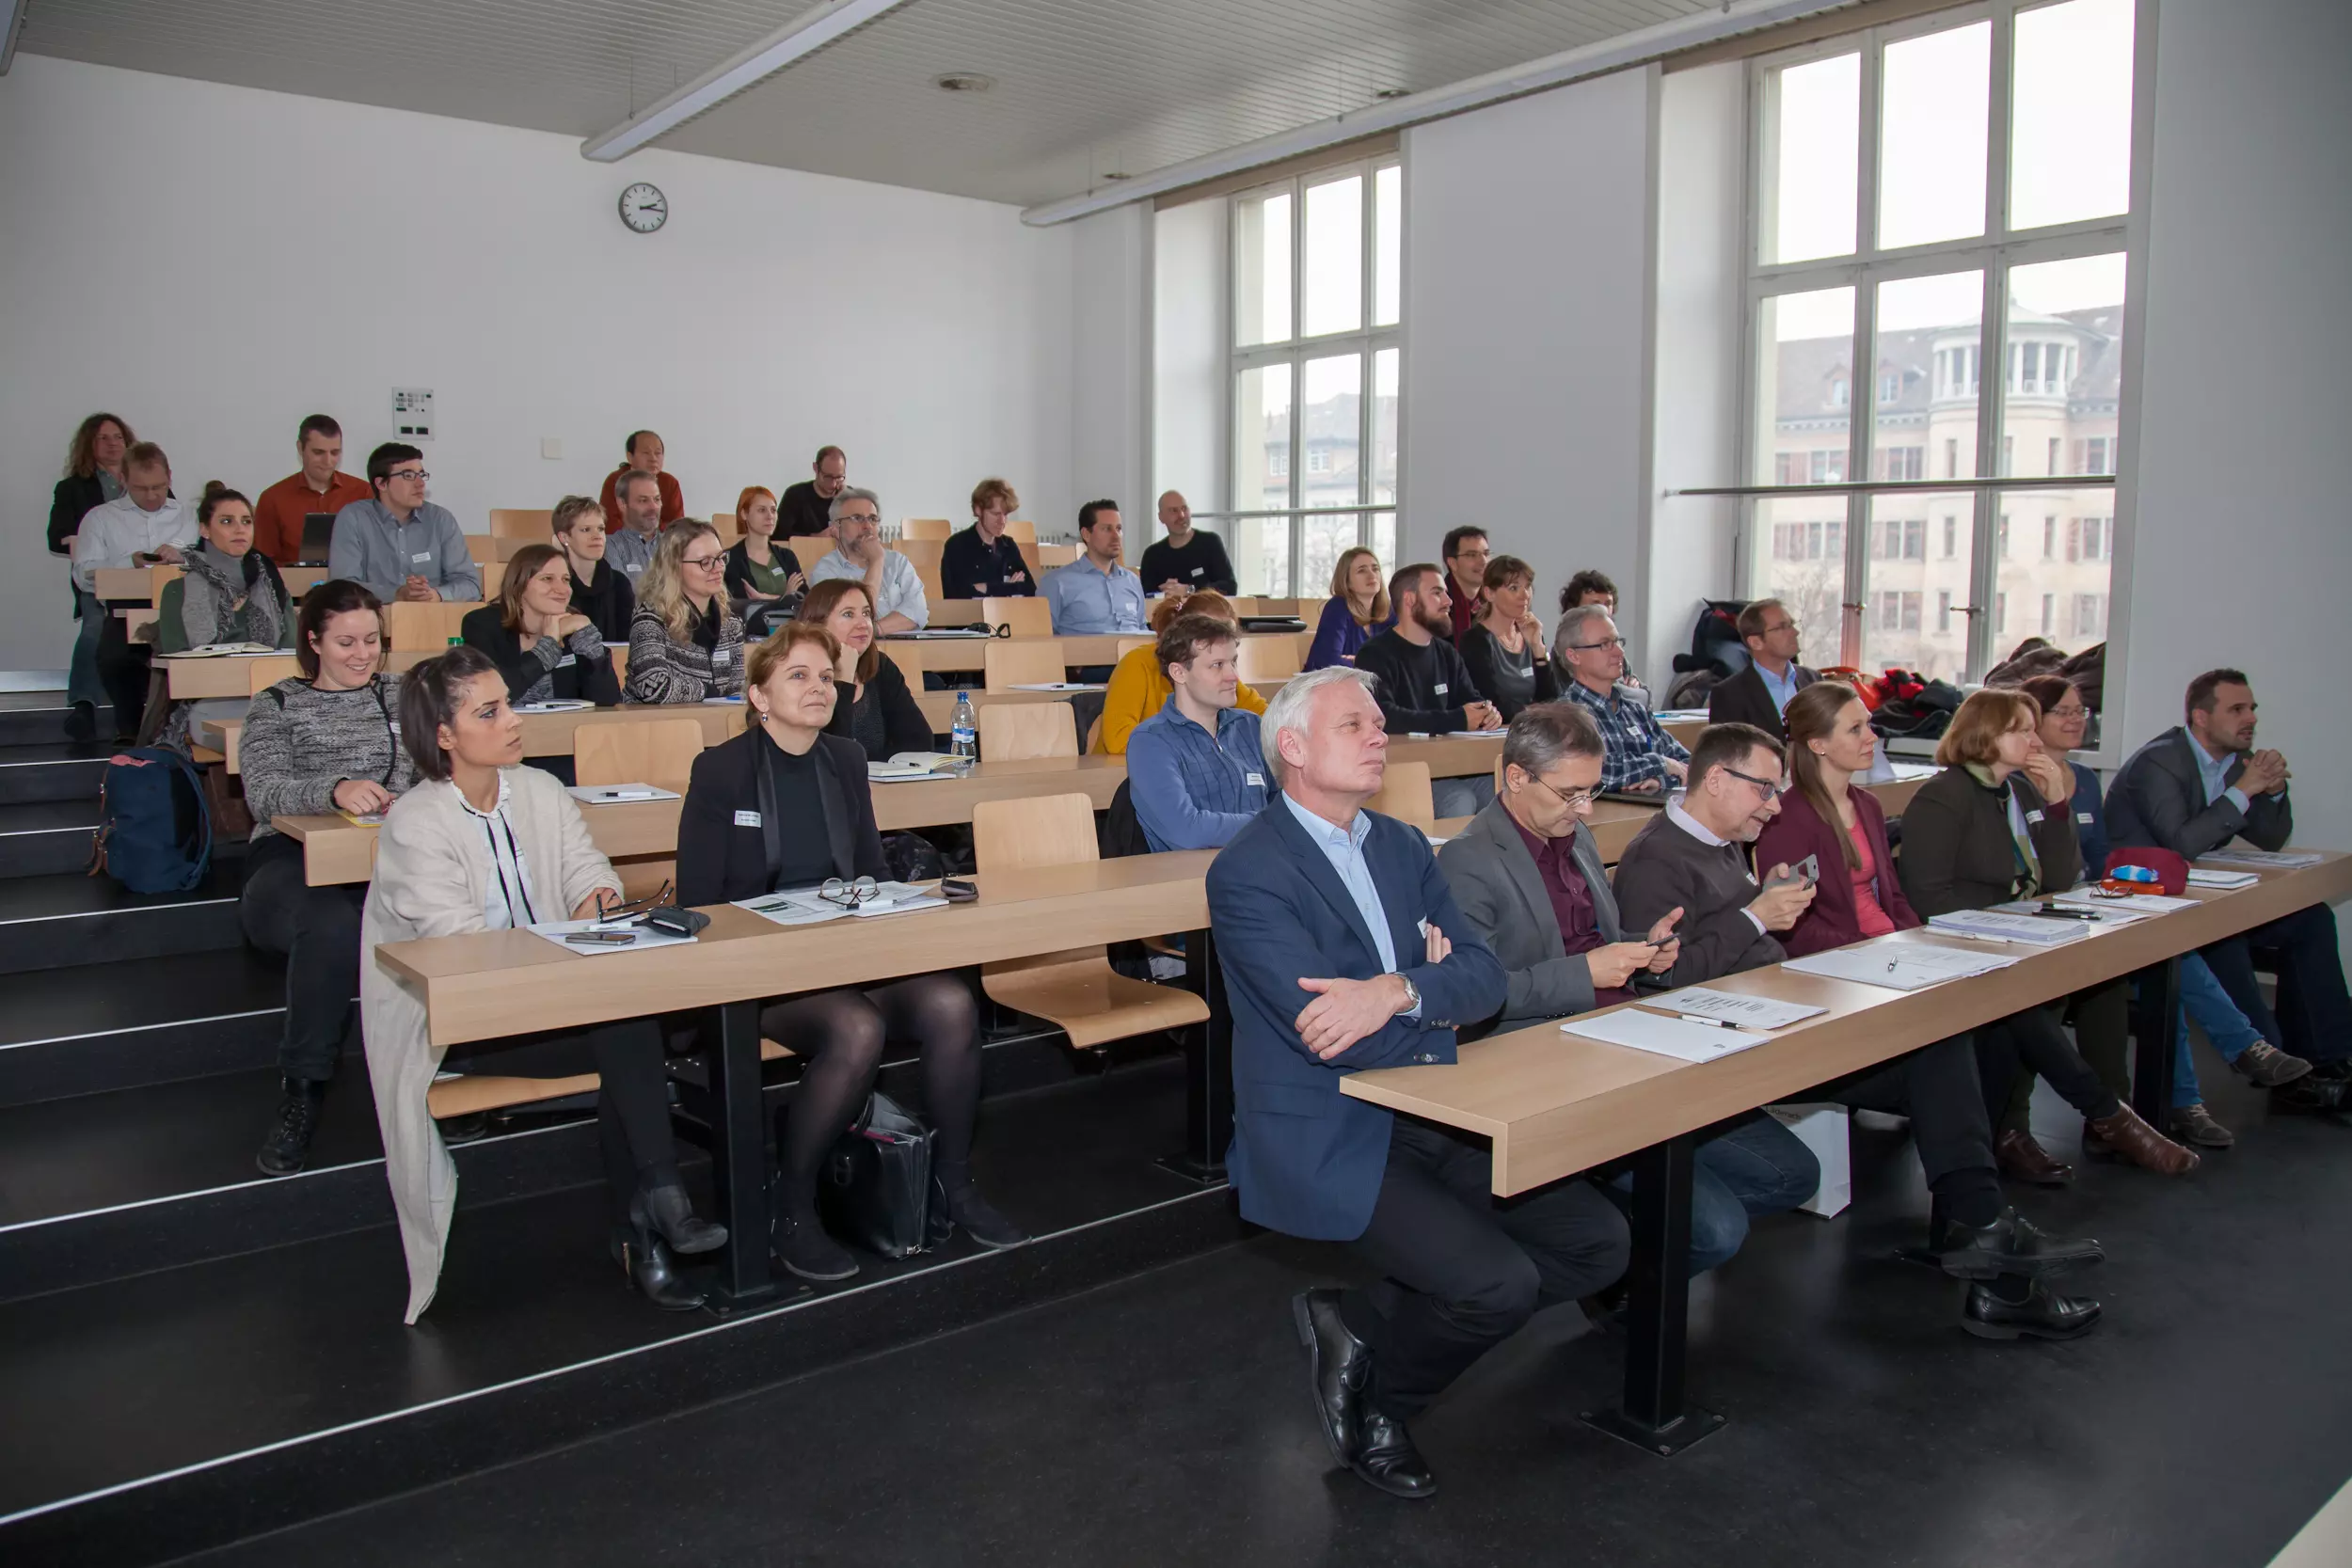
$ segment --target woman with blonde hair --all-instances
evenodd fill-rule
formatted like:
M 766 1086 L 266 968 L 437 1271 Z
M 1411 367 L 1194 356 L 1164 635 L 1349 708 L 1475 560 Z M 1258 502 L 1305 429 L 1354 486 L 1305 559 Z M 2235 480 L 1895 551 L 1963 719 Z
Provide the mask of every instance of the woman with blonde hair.
M 1104 696 L 1097 751 L 1104 754 L 1123 755 L 1135 726 L 1160 711 L 1174 689 L 1157 659 L 1154 643 L 1147 643 L 1123 655 L 1114 669 Z M 1182 615 L 1206 615 L 1238 628 L 1237 614 L 1230 599 L 1215 590 L 1203 590 L 1183 596 L 1164 595 L 1154 602 L 1148 623 L 1155 638 Z M 1247 712 L 1263 714 L 1264 700 L 1245 681 L 1239 690 L 1239 706 Z
M 724 590 L 725 551 L 710 524 L 682 519 L 664 531 L 641 581 L 630 633 L 626 701 L 632 704 L 668 705 L 695 703 L 716 698 L 740 699 L 743 689 L 743 623 L 733 611 Z
M 1370 638 L 1385 628 L 1394 620 L 1386 587 L 1386 574 L 1375 552 L 1361 545 L 1343 552 L 1335 563 L 1328 598 L 1303 668 L 1309 672 L 1335 664 L 1353 665 L 1357 652 Z

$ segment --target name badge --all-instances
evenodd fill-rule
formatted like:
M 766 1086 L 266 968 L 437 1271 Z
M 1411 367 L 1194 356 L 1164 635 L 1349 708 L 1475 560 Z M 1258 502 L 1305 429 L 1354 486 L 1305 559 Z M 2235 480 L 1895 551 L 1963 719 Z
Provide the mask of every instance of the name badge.
M 759 812 L 739 810 L 734 813 L 734 825 L 738 827 L 756 829 L 762 827 L 762 817 Z
M 2076 815 L 2076 819 L 2079 824 L 2088 825 L 2093 823 L 2093 815 L 2089 812 L 2081 812 Z
M 1005 574 L 1003 580 L 1008 584 L 1026 581 L 1025 571 L 1014 571 Z
M 732 650 L 723 647 L 712 650 L 711 660 L 714 666 L 726 664 L 730 661 Z
M 1252 771 L 1246 774 L 1246 784 L 1252 787 L 1264 787 L 1264 783 L 1262 773 Z
M 560 657 L 556 668 L 562 668 L 575 666 L 578 661 L 576 654 L 566 653 Z
M 1190 570 L 1189 576 L 1193 578 L 1199 578 L 1203 576 L 1205 568 L 1201 566 L 1196 566 Z
M 433 552 L 427 551 L 414 554 L 411 556 L 412 563 L 423 563 L 431 562 L 434 558 Z
M 1435 695 L 1441 696 L 1447 695 L 1449 691 L 1449 686 L 1445 683 L 1438 683 L 1433 686 L 1433 691 Z
M 2045 820 L 2043 812 L 2039 809 L 2027 811 L 2024 819 L 2029 824 L 2040 824 Z

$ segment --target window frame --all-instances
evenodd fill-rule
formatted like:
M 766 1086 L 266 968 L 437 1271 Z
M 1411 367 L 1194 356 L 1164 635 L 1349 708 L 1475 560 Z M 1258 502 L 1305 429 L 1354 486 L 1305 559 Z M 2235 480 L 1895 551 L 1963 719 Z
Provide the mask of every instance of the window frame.
M 1287 516 L 1289 593 L 1279 596 L 1322 597 L 1325 585 L 1301 583 L 1308 517 L 1355 515 L 1357 545 L 1375 547 L 1375 518 L 1391 517 L 1390 539 L 1401 541 L 1405 495 L 1403 400 L 1407 250 L 1403 239 L 1411 206 L 1401 149 L 1321 166 L 1234 192 L 1227 196 L 1227 280 L 1223 326 L 1226 358 L 1222 417 L 1229 448 L 1235 433 L 1241 376 L 1253 370 L 1281 363 L 1291 368 L 1292 399 L 1286 474 L 1267 476 L 1288 480 L 1288 507 L 1247 509 L 1237 506 L 1234 461 L 1227 460 L 1221 481 L 1222 511 L 1196 515 L 1222 520 Z M 1305 336 L 1306 196 L 1309 189 L 1352 177 L 1362 180 L 1360 235 L 1360 313 L 1357 328 Z M 1352 354 L 1359 356 L 1357 503 L 1339 507 L 1306 507 L 1305 370 L 1308 362 Z M 1290 303 L 1293 336 L 1276 342 L 1238 344 L 1240 254 L 1235 241 L 1241 207 L 1282 194 L 1290 196 Z M 1376 444 L 1376 355 L 1391 349 L 1397 351 L 1397 451 L 1391 500 L 1373 501 Z M 1399 252 L 1397 259 L 1398 321 L 1381 326 L 1372 324 L 1378 308 L 1379 174 L 1397 169 Z
M 1975 678 L 1999 656 L 1997 528 L 2007 499 L 2038 489 L 2111 492 L 2106 532 L 2109 705 L 2122 711 L 2120 645 L 2126 628 L 2133 488 L 2112 451 L 2136 440 L 2141 333 L 2132 332 L 2122 346 L 2119 420 L 2104 470 L 2017 483 L 2000 463 L 2008 400 L 2013 389 L 2009 314 L 2010 274 L 2018 267 L 2119 252 L 2123 258 L 2126 313 L 2145 297 L 2145 230 L 2153 136 L 2153 0 L 2134 0 L 2130 176 L 2125 213 L 2018 230 L 2009 228 L 2015 18 L 2067 0 L 1979 0 L 1753 57 L 1748 69 L 1748 145 L 1738 468 L 1740 483 L 1715 490 L 1739 497 L 1733 553 L 1740 593 L 1752 594 L 1758 508 L 1774 499 L 1820 492 L 1820 486 L 1754 484 L 1771 375 L 1759 325 L 1766 300 L 1839 287 L 1854 291 L 1851 362 L 1875 364 L 1879 284 L 1909 278 L 1980 270 L 1982 286 L 1974 373 L 1977 406 L 1975 479 L 1945 475 L 1904 485 L 1854 484 L 1846 490 L 1846 580 L 1841 597 L 1840 660 L 1851 664 L 1860 655 L 1866 620 L 1876 619 L 1870 577 L 1874 529 L 1866 528 L 1873 494 L 1968 493 L 1973 499 L 1974 548 L 1965 604 L 1953 605 L 1968 621 L 1963 670 Z M 1894 247 L 1878 245 L 1883 52 L 1890 43 L 1979 24 L 1991 24 L 1987 115 L 1985 218 L 1982 232 L 1966 238 Z M 1858 53 L 1855 251 L 1844 256 L 1765 263 L 1776 158 L 1774 89 L 1780 70 Z M 1846 472 L 1869 474 L 1881 377 L 1853 377 Z M 1952 467 L 1947 452 L 1931 452 L 1930 469 Z M 1987 355 L 1997 355 L 2004 374 L 1983 374 Z

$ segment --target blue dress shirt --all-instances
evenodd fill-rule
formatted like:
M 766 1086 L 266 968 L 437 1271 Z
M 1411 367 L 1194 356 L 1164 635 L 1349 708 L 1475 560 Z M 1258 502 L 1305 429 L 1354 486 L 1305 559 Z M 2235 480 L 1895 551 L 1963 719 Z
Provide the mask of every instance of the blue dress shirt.
M 2208 804 L 2226 794 L 2242 815 L 2250 808 L 2249 798 L 2243 790 L 2226 784 L 2226 775 L 2236 753 L 2225 753 L 2219 758 L 2214 758 L 2185 725 L 2182 731 L 2196 760 L 2203 784 L 2205 800 Z
M 1072 635 L 1146 632 L 1145 592 L 1139 577 L 1116 562 L 1106 573 L 1083 557 L 1044 576 L 1042 584 L 1056 635 Z
M 1398 973 L 1397 958 L 1385 911 L 1362 848 L 1373 829 L 1369 815 L 1359 809 L 1346 829 L 1339 828 L 1285 795 L 1282 802 L 1318 846 L 1349 894 L 1371 934 L 1385 973 Z M 1420 1009 L 1417 1005 L 1400 1016 L 1417 1017 Z
M 1755 661 L 1755 667 L 1776 708 L 1785 716 L 1786 709 L 1798 689 L 1795 680 L 1798 666 L 1792 661 L 1781 676 L 1776 676 L 1758 661 Z

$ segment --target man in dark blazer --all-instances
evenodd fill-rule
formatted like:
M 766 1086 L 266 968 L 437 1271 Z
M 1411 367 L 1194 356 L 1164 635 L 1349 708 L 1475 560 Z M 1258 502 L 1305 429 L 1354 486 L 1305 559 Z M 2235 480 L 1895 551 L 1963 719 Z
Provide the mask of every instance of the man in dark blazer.
M 1736 624 L 1749 652 L 1751 664 L 1716 686 L 1709 694 L 1709 723 L 1742 722 L 1775 736 L 1785 736 L 1784 711 L 1794 694 L 1820 679 L 1816 672 L 1798 664 L 1800 627 L 1779 599 L 1768 598 L 1750 603 L 1740 614 Z
M 1624 1219 L 1588 1184 L 1573 1180 L 1501 1210 L 1493 1204 L 1488 1146 L 1341 1094 L 1342 1074 L 1369 1068 L 1454 1062 L 1456 1027 L 1495 1014 L 1505 995 L 1500 965 L 1465 922 L 1420 832 L 1361 809 L 1383 782 L 1386 736 L 1369 677 L 1340 665 L 1292 679 L 1262 720 L 1264 751 L 1284 795 L 1232 838 L 1206 879 L 1212 927 L 1233 1015 L 1234 1135 L 1227 1168 L 1246 1219 L 1303 1238 L 1349 1242 L 1384 1279 L 1368 1289 L 1307 1291 L 1293 1303 L 1325 1437 L 1335 1457 L 1377 1488 L 1405 1498 L 1430 1496 L 1436 1481 L 1404 1425 L 1481 1355 L 1518 1330 L 1539 1306 L 1592 1295 L 1622 1275 L 1629 1250 Z
M 2277 750 L 2254 750 L 2257 705 L 2244 673 L 2219 668 L 2197 676 L 2186 689 L 2185 725 L 2147 743 L 2129 758 L 2109 785 L 2106 805 L 2114 847 L 2157 847 L 2193 860 L 2241 837 L 2265 851 L 2284 848 L 2294 830 L 2288 764 Z M 2352 1015 L 2332 910 L 2317 904 L 2201 951 L 2232 1000 L 2266 1041 L 2314 1063 L 2307 1079 L 2272 1089 L 2273 1107 L 2292 1110 L 2342 1108 L 2352 1070 Z M 2257 953 L 2276 966 L 2280 1004 L 2276 1015 L 2264 1000 L 2255 974 Z

